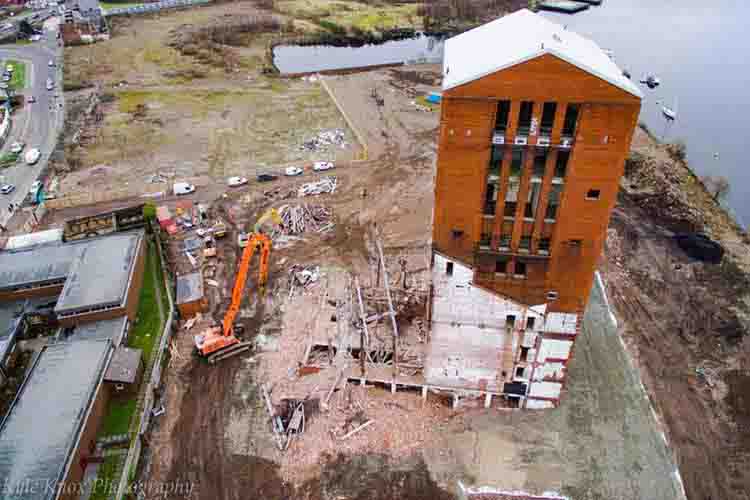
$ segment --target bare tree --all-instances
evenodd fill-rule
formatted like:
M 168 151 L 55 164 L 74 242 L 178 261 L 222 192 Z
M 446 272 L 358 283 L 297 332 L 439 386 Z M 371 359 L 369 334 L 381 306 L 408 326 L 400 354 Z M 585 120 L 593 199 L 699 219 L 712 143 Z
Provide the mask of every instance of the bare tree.
M 702 180 L 706 188 L 716 202 L 719 202 L 725 199 L 730 190 L 730 184 L 728 179 L 724 176 L 704 176 Z

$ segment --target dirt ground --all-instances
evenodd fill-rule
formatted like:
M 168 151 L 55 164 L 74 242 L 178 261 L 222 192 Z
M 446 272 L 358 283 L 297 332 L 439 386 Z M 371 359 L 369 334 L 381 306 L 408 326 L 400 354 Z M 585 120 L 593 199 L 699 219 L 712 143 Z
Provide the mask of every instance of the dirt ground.
M 750 458 L 750 436 L 747 431 L 750 370 L 747 331 L 748 305 L 748 257 L 746 236 L 710 198 L 680 162 L 670 157 L 668 148 L 655 145 L 646 134 L 639 130 L 632 150 L 647 157 L 646 163 L 631 166 L 611 222 L 602 269 L 609 293 L 620 320 L 624 323 L 623 337 L 636 358 L 650 394 L 665 424 L 671 444 L 675 449 L 689 499 L 701 500 L 721 498 L 746 499 L 750 490 L 750 476 L 747 465 Z M 674 242 L 674 232 L 700 228 L 723 243 L 728 254 L 720 266 L 692 261 Z
M 438 67 L 408 67 L 326 78 L 328 86 L 368 145 L 369 161 L 349 162 L 357 153 L 353 135 L 318 81 L 272 79 L 261 73 L 266 34 L 238 52 L 233 70 L 207 64 L 168 45 L 177 31 L 257 12 L 254 4 L 241 2 L 122 21 L 110 42 L 66 50 L 70 88 L 97 80 L 106 96 L 101 121 L 85 133 L 76 168 L 60 176 L 60 190 L 103 189 L 121 183 L 144 183 L 153 174 L 193 181 L 202 188 L 190 199 L 212 203 L 212 215 L 230 222 L 230 234 L 219 245 L 215 276 L 218 287 L 209 287 L 210 315 L 217 322 L 226 308 L 237 261 L 236 231 L 248 228 L 267 207 L 303 202 L 325 205 L 333 211 L 335 228 L 324 234 L 311 233 L 273 250 L 268 291 L 259 298 L 252 285 L 239 316 L 257 347 L 255 352 L 211 366 L 192 358 L 193 335 L 201 326 L 177 334 L 161 398 L 167 411 L 151 431 L 140 476 L 153 482 L 190 481 L 193 498 L 451 499 L 457 482 L 536 492 L 557 491 L 578 499 L 672 499 L 680 496 L 671 453 L 650 410 L 651 400 L 676 454 L 689 500 L 747 499 L 750 411 L 748 342 L 746 336 L 748 251 L 746 238 L 708 198 L 684 167 L 639 130 L 633 148 L 647 159 L 629 167 L 623 194 L 614 213 L 600 269 L 620 327 L 612 325 L 603 295 L 594 290 L 561 408 L 544 413 L 523 413 L 467 407 L 455 412 L 437 398 L 423 407 L 417 394 L 399 393 L 394 397 L 379 388 L 362 389 L 341 402 L 343 390 L 334 398 L 338 409 L 311 416 L 309 431 L 285 455 L 277 450 L 259 391 L 260 384 L 269 383 L 274 401 L 323 391 L 293 386 L 292 361 L 300 348 L 298 330 L 313 314 L 323 283 L 289 298 L 288 270 L 292 265 L 319 266 L 325 276 L 353 272 L 369 283 L 373 260 L 369 231 L 378 227 L 389 263 L 405 255 L 415 276 L 425 272 L 424 255 L 429 250 L 437 112 L 419 104 L 418 96 L 439 86 Z M 220 183 L 226 175 L 252 175 L 259 170 L 322 157 L 342 159 L 334 173 L 340 183 L 335 194 L 297 200 L 287 197 L 291 187 L 322 176 L 316 174 L 228 191 Z M 723 243 L 730 255 L 720 267 L 691 262 L 673 242 L 673 231 L 703 229 Z M 299 150 L 300 141 L 329 128 L 344 128 L 350 148 L 311 155 Z M 378 421 L 345 445 L 330 435 L 343 429 L 339 419 L 355 403 Z M 52 224 L 90 209 L 81 207 L 49 215 Z M 396 441 L 375 442 L 397 426 Z M 634 370 L 619 339 L 623 338 L 637 364 Z
M 251 2 L 238 2 L 150 17 L 117 18 L 114 22 L 113 36 L 110 40 L 90 46 L 68 47 L 65 51 L 66 88 L 76 88 L 96 82 L 102 101 L 97 110 L 99 118 L 82 125 L 79 146 L 67 148 L 56 189 L 59 196 L 84 190 L 129 187 L 135 192 L 158 174 L 167 182 L 186 181 L 199 186 L 206 186 L 236 175 L 252 178 L 262 171 L 278 171 L 288 165 L 308 165 L 315 160 L 350 160 L 359 153 L 359 146 L 321 84 L 300 79 L 286 80 L 266 77 L 262 72 L 264 51 L 270 35 L 261 32 L 250 39 L 246 47 L 228 49 L 238 60 L 230 69 L 221 66 L 223 59 L 209 64 L 198 56 L 185 55 L 180 51 L 181 44 L 170 46 L 177 34 L 196 26 L 221 24 L 228 19 L 254 19 L 258 12 Z M 335 144 L 313 151 L 302 149 L 303 144 L 323 132 L 341 130 L 344 144 Z M 91 91 L 68 92 L 71 123 L 80 113 L 78 105 Z M 72 134 L 76 127 L 68 125 L 67 130 Z

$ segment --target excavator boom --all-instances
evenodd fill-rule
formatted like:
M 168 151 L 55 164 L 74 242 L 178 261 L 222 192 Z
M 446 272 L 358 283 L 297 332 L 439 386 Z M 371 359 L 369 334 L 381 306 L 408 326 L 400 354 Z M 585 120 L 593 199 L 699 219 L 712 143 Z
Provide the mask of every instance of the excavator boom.
M 236 280 L 233 289 L 231 302 L 222 322 L 222 331 L 224 336 L 228 336 L 232 334 L 233 326 L 240 307 L 247 278 L 250 263 L 256 250 L 260 247 L 260 260 L 258 286 L 261 288 L 265 285 L 268 275 L 268 265 L 271 246 L 271 242 L 270 238 L 263 234 L 255 233 L 251 235 L 249 240 L 243 251 Z

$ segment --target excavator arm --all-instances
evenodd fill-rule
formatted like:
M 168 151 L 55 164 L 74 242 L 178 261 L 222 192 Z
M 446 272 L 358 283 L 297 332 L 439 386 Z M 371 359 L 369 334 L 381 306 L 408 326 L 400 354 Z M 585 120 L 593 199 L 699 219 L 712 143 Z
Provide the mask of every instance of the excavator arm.
M 258 284 L 261 289 L 266 283 L 268 276 L 268 268 L 271 246 L 271 241 L 269 237 L 260 233 L 253 233 L 243 251 L 240 262 L 237 275 L 232 294 L 231 302 L 222 322 L 222 332 L 224 336 L 228 336 L 232 335 L 234 322 L 239 311 L 247 278 L 250 263 L 256 250 L 260 249 L 260 254 L 259 277 Z

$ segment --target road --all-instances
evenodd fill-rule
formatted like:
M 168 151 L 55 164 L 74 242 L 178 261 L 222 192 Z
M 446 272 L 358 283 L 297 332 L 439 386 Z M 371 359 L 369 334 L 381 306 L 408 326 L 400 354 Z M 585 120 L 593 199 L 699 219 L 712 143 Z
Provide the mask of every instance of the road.
M 62 87 L 62 50 L 56 37 L 57 25 L 54 17 L 46 22 L 42 40 L 28 45 L 0 45 L 0 61 L 14 59 L 26 63 L 26 85 L 24 90 L 16 90 L 25 96 L 32 95 L 36 98 L 36 102 L 31 104 L 26 103 L 14 111 L 11 132 L 0 150 L 0 154 L 7 152 L 11 143 L 21 140 L 27 144 L 26 148 L 38 148 L 42 153 L 39 161 L 33 166 L 29 166 L 21 161 L 16 165 L 0 171 L 0 183 L 8 183 L 17 187 L 10 195 L 0 195 L 0 223 L 4 226 L 23 201 L 30 189 L 32 184 L 46 168 L 51 153 L 54 149 L 58 132 L 62 127 L 64 116 L 64 107 Z M 53 91 L 46 91 L 46 81 L 49 76 L 55 79 L 55 87 Z M 49 60 L 55 61 L 55 67 L 48 67 Z M 9 208 L 11 202 L 14 206 L 13 213 Z

